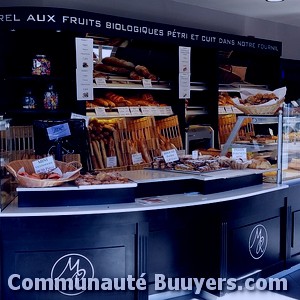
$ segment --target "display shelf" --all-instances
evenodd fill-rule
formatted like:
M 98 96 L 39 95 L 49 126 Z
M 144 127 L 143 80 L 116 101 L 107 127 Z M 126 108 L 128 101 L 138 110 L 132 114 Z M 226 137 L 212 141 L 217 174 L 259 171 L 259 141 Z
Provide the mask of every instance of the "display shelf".
M 232 145 L 236 145 L 239 147 L 244 147 L 249 146 L 249 143 L 244 143 L 236 144 L 234 141 L 242 125 L 245 120 L 251 118 L 251 123 L 254 124 L 258 125 L 259 124 L 263 125 L 268 124 L 278 124 L 278 134 L 279 140 L 277 144 L 271 145 L 259 143 L 250 145 L 252 150 L 256 150 L 257 152 L 260 148 L 264 150 L 268 149 L 268 147 L 274 147 L 281 145 L 281 140 L 282 136 L 279 136 L 282 126 L 282 116 L 281 114 L 278 116 L 238 116 L 238 117 L 237 121 L 226 142 L 223 146 L 221 153 L 221 155 L 226 155 L 229 149 Z
M 240 111 L 240 110 L 235 107 L 231 105 L 228 105 L 224 106 L 220 106 L 218 107 L 218 111 L 219 115 L 234 114 L 242 114 L 244 113 Z
M 207 114 L 207 109 L 205 107 L 199 106 L 188 106 L 186 109 L 185 115 L 187 116 L 191 116 Z
M 190 90 L 193 91 L 203 91 L 207 90 L 207 85 L 203 82 L 191 82 L 190 85 Z
M 131 80 L 127 78 L 112 78 L 114 79 L 108 78 L 94 78 L 94 82 L 93 87 L 96 89 L 122 89 L 139 90 L 143 89 L 148 90 L 171 90 L 171 85 L 169 82 L 165 81 L 151 81 L 151 85 L 146 85 L 140 80 Z
M 219 92 L 234 92 L 238 93 L 242 90 L 240 89 L 255 89 L 268 90 L 268 86 L 264 85 L 257 85 L 246 83 L 232 83 L 230 84 L 219 84 Z
M 124 117 L 133 117 L 154 116 L 169 116 L 173 115 L 173 111 L 171 106 L 164 106 L 160 107 L 154 106 L 142 106 L 136 107 L 138 106 L 134 107 L 128 107 L 108 108 L 102 107 L 87 109 L 87 115 L 90 116 L 96 116 L 105 118 Z

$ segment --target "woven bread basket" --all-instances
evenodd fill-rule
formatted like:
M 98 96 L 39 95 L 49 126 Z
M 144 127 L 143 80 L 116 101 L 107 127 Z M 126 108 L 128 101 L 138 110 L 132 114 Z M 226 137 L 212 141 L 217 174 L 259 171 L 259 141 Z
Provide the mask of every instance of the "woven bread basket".
M 77 161 L 67 163 L 55 160 L 55 164 L 63 173 L 70 172 L 76 172 L 72 176 L 68 178 L 54 179 L 39 179 L 31 178 L 24 176 L 18 174 L 18 172 L 22 167 L 29 175 L 35 172 L 32 162 L 36 159 L 29 159 L 27 160 L 16 160 L 9 163 L 5 166 L 8 171 L 16 178 L 20 186 L 27 187 L 50 187 L 62 185 L 63 183 L 75 180 L 79 176 L 82 165 Z
M 247 115 L 272 115 L 276 114 L 277 110 L 281 107 L 285 99 L 285 98 L 280 99 L 282 100 L 275 101 L 277 102 L 271 105 L 250 105 L 248 106 L 240 104 L 241 105 L 234 103 L 233 105 L 238 109 Z

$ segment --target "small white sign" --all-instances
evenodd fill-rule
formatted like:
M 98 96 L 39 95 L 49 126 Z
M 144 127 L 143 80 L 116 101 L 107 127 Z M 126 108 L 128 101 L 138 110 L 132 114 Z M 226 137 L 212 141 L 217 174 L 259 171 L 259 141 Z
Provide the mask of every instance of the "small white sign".
M 107 167 L 116 167 L 117 165 L 117 157 L 115 156 L 110 156 L 112 157 L 107 157 Z
M 188 73 L 179 73 L 179 98 L 182 99 L 189 99 L 190 97 L 190 74 Z
M 179 157 L 182 156 L 186 155 L 186 153 L 185 149 L 180 149 L 182 150 L 176 150 L 177 154 Z
M 143 161 L 142 154 L 140 153 L 134 153 L 136 154 L 132 154 L 132 163 L 134 164 L 138 164 L 143 163 Z
M 143 114 L 142 113 L 140 109 L 141 108 L 137 106 L 135 107 L 129 107 L 131 114 L 131 115 L 135 116 L 139 116 Z
M 107 114 L 107 113 L 104 107 L 96 107 L 95 110 L 96 116 L 106 116 Z
M 87 116 L 74 113 L 71 113 L 71 119 L 84 119 L 85 121 L 86 127 L 88 127 L 89 121 L 89 117 Z
M 151 79 L 144 79 L 146 78 L 142 79 L 142 83 L 144 88 L 152 88 L 152 84 Z
M 172 149 L 170 150 L 162 151 L 162 156 L 163 156 L 166 163 L 173 162 L 179 160 L 176 149 Z
M 77 96 L 77 100 L 93 100 L 94 96 L 93 95 L 93 39 L 89 38 L 75 38 L 76 44 L 76 82 Z
M 191 47 L 179 46 L 179 72 L 182 73 L 190 73 L 190 63 L 191 51 Z
M 150 106 L 151 115 L 155 116 L 160 115 L 160 111 L 158 106 Z
M 55 169 L 56 167 L 55 162 L 52 156 L 49 156 L 38 160 L 36 160 L 32 162 L 35 172 L 36 173 L 47 173 Z
M 141 107 L 142 115 L 148 116 L 151 116 L 152 114 L 151 107 L 149 106 L 143 106 Z
M 241 159 L 245 161 L 247 160 L 247 149 L 245 148 L 232 148 L 232 158 L 235 159 Z
M 106 79 L 103 77 L 98 77 L 100 78 L 95 78 L 95 82 L 97 86 L 107 87 L 105 86 L 107 86 Z
M 160 111 L 160 115 L 172 115 L 173 113 L 171 106 L 161 106 L 163 107 L 158 107 L 159 111 Z
M 53 126 L 47 128 L 47 132 L 48 134 L 49 140 L 53 140 L 67 136 L 70 136 L 71 134 L 70 130 L 69 125 L 68 123 L 65 123 L 61 124 Z
M 198 159 L 198 154 L 199 156 L 198 150 L 193 150 L 192 153 L 192 159 Z
M 131 112 L 129 108 L 130 107 L 118 107 L 117 110 L 118 108 L 118 112 L 120 116 L 131 116 Z

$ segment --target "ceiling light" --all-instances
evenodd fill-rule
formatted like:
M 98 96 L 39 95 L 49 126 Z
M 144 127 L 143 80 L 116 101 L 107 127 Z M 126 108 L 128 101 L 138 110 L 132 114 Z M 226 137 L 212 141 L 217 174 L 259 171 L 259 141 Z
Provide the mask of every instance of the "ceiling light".
M 283 2 L 285 0 L 265 0 L 268 2 Z

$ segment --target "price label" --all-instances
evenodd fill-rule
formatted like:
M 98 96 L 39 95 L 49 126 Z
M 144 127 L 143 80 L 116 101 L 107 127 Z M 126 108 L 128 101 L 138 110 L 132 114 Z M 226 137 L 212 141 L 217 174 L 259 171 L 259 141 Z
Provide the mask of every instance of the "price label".
M 116 167 L 117 165 L 117 157 L 115 156 L 110 156 L 112 157 L 107 157 L 107 167 Z
M 151 113 L 151 107 L 147 106 L 142 106 L 144 107 L 141 107 L 142 114 L 146 116 L 151 116 L 152 111 Z
M 131 112 L 129 108 L 130 107 L 118 107 L 118 112 L 120 116 L 131 116 Z
M 134 153 L 136 154 L 132 154 L 132 160 L 133 164 L 139 164 L 143 162 L 142 154 L 140 153 Z
M 95 78 L 96 85 L 99 86 L 106 86 L 107 85 L 106 80 L 105 78 L 101 77 L 97 78 Z
M 74 113 L 71 113 L 71 119 L 84 119 L 85 121 L 86 127 L 88 127 L 89 121 L 89 117 L 87 116 Z
M 142 115 L 142 113 L 140 109 L 140 107 L 130 107 L 129 110 L 130 108 L 131 115 L 137 116 Z
M 198 153 L 199 155 L 198 150 L 193 150 L 192 153 L 192 159 L 198 159 Z
M 142 83 L 144 88 L 152 88 L 152 84 L 151 79 L 142 79 Z
M 96 115 L 99 116 L 107 116 L 107 113 L 104 107 L 96 107 L 95 110 Z
M 160 114 L 159 107 L 153 106 L 150 107 L 151 115 L 159 115 Z
M 232 158 L 235 159 L 241 159 L 245 161 L 247 160 L 247 149 L 245 148 L 232 148 Z
M 38 160 L 36 160 L 32 162 L 35 172 L 36 173 L 47 173 L 55 169 L 56 167 L 55 162 L 52 156 L 49 156 Z
M 167 115 L 172 115 L 173 113 L 171 106 L 166 106 L 165 109 Z
M 219 106 L 218 109 L 218 113 L 221 114 L 226 114 L 226 110 L 224 106 Z
M 70 130 L 69 125 L 68 123 L 65 123 L 61 124 L 53 126 L 47 128 L 47 132 L 48 134 L 49 140 L 53 140 L 67 136 L 70 136 L 71 134 Z
M 173 162 L 179 160 L 176 149 L 173 149 L 164 151 L 161 152 L 164 159 L 166 163 Z
M 179 157 L 182 156 L 186 155 L 186 151 L 183 149 L 181 150 L 176 150 L 177 154 Z

